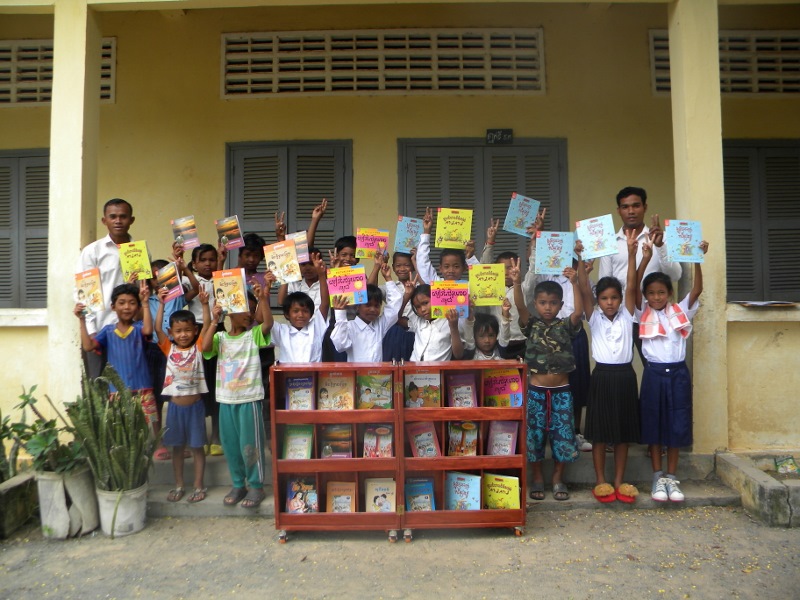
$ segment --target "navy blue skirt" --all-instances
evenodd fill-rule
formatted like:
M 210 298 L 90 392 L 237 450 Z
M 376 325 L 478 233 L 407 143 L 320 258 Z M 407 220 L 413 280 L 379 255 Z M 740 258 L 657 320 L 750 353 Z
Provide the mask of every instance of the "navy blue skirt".
M 685 362 L 675 363 L 657 363 L 649 362 L 643 374 L 640 396 L 640 409 L 642 425 L 641 443 L 649 445 L 660 445 L 674 448 L 690 446 L 693 442 L 692 387 L 690 374 Z

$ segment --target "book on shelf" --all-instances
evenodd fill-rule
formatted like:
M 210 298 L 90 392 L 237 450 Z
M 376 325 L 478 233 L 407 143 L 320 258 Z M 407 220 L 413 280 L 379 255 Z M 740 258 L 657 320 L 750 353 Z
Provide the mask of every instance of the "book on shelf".
M 528 226 L 532 225 L 536 220 L 540 206 L 540 202 L 517 193 L 513 192 L 502 230 L 529 238 L 530 234 L 527 230 Z
M 358 394 L 357 409 L 393 409 L 393 403 L 392 374 L 383 372 L 367 370 L 359 372 L 356 377 L 356 386 Z
M 308 375 L 286 377 L 285 382 L 286 401 L 285 406 L 287 410 L 314 410 L 315 404 L 315 378 L 313 373 Z
M 387 458 L 393 456 L 393 426 L 390 424 L 371 424 L 366 426 L 364 431 L 363 448 L 362 456 L 365 458 Z
M 349 513 L 356 512 L 356 495 L 357 491 L 355 482 L 346 482 L 328 481 L 326 488 L 326 511 L 330 513 Z
M 520 509 L 520 482 L 518 477 L 514 476 L 488 473 L 484 473 L 482 478 L 483 506 L 484 509 Z
M 704 254 L 699 244 L 703 241 L 701 222 L 669 219 L 664 221 L 664 240 L 669 260 L 675 262 L 704 263 Z
M 200 245 L 200 241 L 194 215 L 187 216 L 171 220 L 172 229 L 174 241 L 185 250 L 193 249 Z
M 99 268 L 94 268 L 75 274 L 75 283 L 74 294 L 76 303 L 82 303 L 85 307 L 84 311 L 88 314 L 102 311 L 106 309 L 104 301 Z
M 483 405 L 487 407 L 515 407 L 524 406 L 524 396 L 526 389 L 523 385 L 519 370 L 515 368 L 498 368 L 484 370 L 484 386 Z
M 327 274 L 327 280 L 332 307 L 335 296 L 343 296 L 347 297 L 349 305 L 367 304 L 367 283 L 364 265 L 355 265 L 328 269 Z
M 314 513 L 319 512 L 319 505 L 315 479 L 314 477 L 292 477 L 287 481 L 286 504 L 286 512 L 294 514 Z
M 335 423 L 337 424 L 327 424 L 319 426 L 319 455 L 321 459 L 338 458 L 353 458 L 353 448 L 352 425 Z
M 276 277 L 278 284 L 286 284 L 302 280 L 294 239 L 287 239 L 283 241 L 263 246 L 266 268 Z
M 219 242 L 228 250 L 244 247 L 244 242 L 238 217 L 237 215 L 231 215 L 215 221 Z
M 506 297 L 505 272 L 505 265 L 501 264 L 480 264 L 476 265 L 469 265 L 469 295 L 476 306 L 501 306 Z
M 544 275 L 561 275 L 566 267 L 571 267 L 574 248 L 574 234 L 568 232 L 536 231 L 536 258 L 534 266 L 534 273 Z
M 292 240 L 295 244 L 295 248 L 297 260 L 300 264 L 310 261 L 310 258 L 308 250 L 307 230 L 302 230 L 297 232 L 286 234 L 285 239 L 288 240 Z
M 168 292 L 164 299 L 165 303 L 180 296 L 184 295 L 184 290 L 180 279 L 180 275 L 175 262 L 170 262 L 156 272 L 156 285 L 157 289 L 167 288 Z
M 432 478 L 410 478 L 405 480 L 405 486 L 404 490 L 405 496 L 406 511 L 410 512 L 431 511 L 435 511 L 434 483 Z
M 465 280 L 439 280 L 432 282 L 430 296 L 431 315 L 433 319 L 442 318 L 446 318 L 447 313 L 450 309 L 454 309 L 458 312 L 459 318 L 466 318 L 468 315 L 469 303 L 469 282 Z
M 464 249 L 467 241 L 472 240 L 471 231 L 473 214 L 473 210 L 469 209 L 461 209 L 439 208 L 437 213 L 435 247 L 444 248 Z
M 486 446 L 486 455 L 493 455 L 506 456 L 516 454 L 517 440 L 519 425 L 518 421 L 490 421 Z
M 616 254 L 618 250 L 616 238 L 616 233 L 611 215 L 607 214 L 602 216 L 578 221 L 576 223 L 575 239 L 581 240 L 583 247 L 582 259 L 588 260 Z
M 409 408 L 430 407 L 441 407 L 441 376 L 439 372 L 432 373 L 418 372 L 416 373 L 405 373 L 404 378 L 404 392 L 405 406 Z
M 448 423 L 448 456 L 476 456 L 478 443 L 478 425 L 472 421 L 454 421 Z
M 318 379 L 317 394 L 317 410 L 349 410 L 355 408 L 355 371 L 332 371 L 325 373 L 321 373 Z
M 405 427 L 413 456 L 427 458 L 441 456 L 441 450 L 434 424 L 431 422 L 408 422 Z
M 387 252 L 389 236 L 389 230 L 373 228 L 363 228 L 359 227 L 356 231 L 356 237 L 357 245 L 355 253 L 355 258 L 363 258 L 374 259 L 377 255 L 381 255 Z
M 479 510 L 481 507 L 480 499 L 481 487 L 481 476 L 472 474 L 454 471 L 448 471 L 445 476 L 445 510 Z
M 422 219 L 407 217 L 399 215 L 397 224 L 396 233 L 394 240 L 394 252 L 410 253 L 412 249 L 416 248 L 423 230 L 423 223 Z
M 140 240 L 119 245 L 119 256 L 123 279 L 124 282 L 130 282 L 133 276 L 136 280 L 149 279 L 153 277 L 146 241 Z
M 447 405 L 450 407 L 478 407 L 478 398 L 476 381 L 476 377 L 474 373 L 449 373 L 446 375 L 447 389 Z
M 392 513 L 396 512 L 396 483 L 394 479 L 390 478 L 370 478 L 365 480 L 365 512 L 384 513 Z
M 312 454 L 314 429 L 312 424 L 287 424 L 284 429 L 283 459 L 295 460 L 298 459 L 310 459 Z
M 229 269 L 231 270 L 214 271 L 212 274 L 215 304 L 222 308 L 223 314 L 242 313 L 250 313 L 247 297 L 245 274 L 244 268 Z

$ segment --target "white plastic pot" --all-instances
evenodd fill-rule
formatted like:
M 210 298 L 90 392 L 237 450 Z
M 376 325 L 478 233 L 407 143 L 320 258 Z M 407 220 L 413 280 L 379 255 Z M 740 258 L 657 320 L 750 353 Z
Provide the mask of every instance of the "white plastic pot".
M 91 473 L 87 466 L 72 473 L 64 474 L 49 472 L 37 472 L 36 477 L 39 500 L 39 506 L 42 532 L 44 537 L 50 539 L 62 539 L 83 535 L 96 529 L 98 525 L 98 506 Z
M 113 491 L 96 490 L 100 516 L 100 522 L 102 531 L 111 537 L 129 535 L 141 531 L 144 527 L 146 517 L 147 495 L 147 482 L 143 486 L 133 490 Z

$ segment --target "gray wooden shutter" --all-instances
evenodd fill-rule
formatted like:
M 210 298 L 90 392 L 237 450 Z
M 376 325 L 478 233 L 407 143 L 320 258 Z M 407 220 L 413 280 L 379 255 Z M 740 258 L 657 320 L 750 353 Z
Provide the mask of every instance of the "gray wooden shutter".
M 19 212 L 25 215 L 21 226 L 24 236 L 24 242 L 19 257 L 22 276 L 19 281 L 21 306 L 33 308 L 45 308 L 47 303 L 48 224 L 49 214 L 49 159 L 45 157 L 20 158 L 19 164 L 20 178 L 20 197 L 24 208 Z
M 229 203 L 229 214 L 237 214 L 240 219 L 240 224 L 244 233 L 258 233 L 269 243 L 275 242 L 274 223 L 275 212 L 287 211 L 287 184 L 285 173 L 287 166 L 287 154 L 285 148 L 273 147 L 238 147 L 233 149 L 231 199 Z
M 0 158 L 0 264 L 6 265 L 6 268 L 0 268 L 0 308 L 9 308 L 17 306 L 16 298 L 17 294 L 18 268 L 15 256 L 14 249 L 18 246 L 15 226 L 16 216 L 16 159 L 10 159 Z
M 760 268 L 756 270 L 756 265 L 762 264 L 761 224 L 758 208 L 758 172 L 757 150 L 753 148 L 737 148 L 726 148 L 724 155 L 724 172 L 727 283 L 727 300 L 755 300 L 764 298 L 764 282 Z
M 764 264 L 766 276 L 766 299 L 800 301 L 800 238 L 800 148 L 763 148 L 760 152 L 760 162 L 763 170 L 764 212 L 766 255 Z

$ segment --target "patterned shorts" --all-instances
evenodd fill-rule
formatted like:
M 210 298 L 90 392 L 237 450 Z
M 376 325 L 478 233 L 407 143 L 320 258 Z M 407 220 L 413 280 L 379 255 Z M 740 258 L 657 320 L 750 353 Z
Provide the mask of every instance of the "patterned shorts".
M 158 410 L 155 396 L 152 389 L 146 387 L 145 389 L 131 390 L 131 392 L 140 402 L 145 415 L 146 420 L 149 425 L 159 422 Z M 112 392 L 109 396 L 109 401 L 114 401 L 119 393 L 117 392 Z
M 577 461 L 578 451 L 575 440 L 573 405 L 572 395 L 568 385 L 555 388 L 547 388 L 529 385 L 527 401 L 527 452 L 529 462 L 539 462 L 545 459 L 545 445 L 549 437 L 553 460 L 564 463 Z

